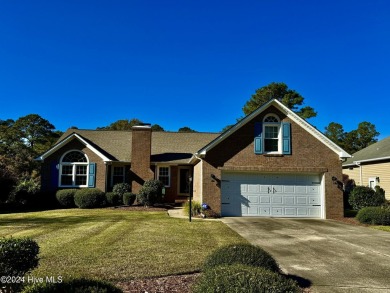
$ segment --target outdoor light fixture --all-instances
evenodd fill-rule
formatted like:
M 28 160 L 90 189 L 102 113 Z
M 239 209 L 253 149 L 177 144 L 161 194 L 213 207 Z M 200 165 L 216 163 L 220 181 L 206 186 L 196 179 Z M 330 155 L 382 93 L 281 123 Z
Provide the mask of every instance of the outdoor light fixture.
M 338 181 L 336 177 L 335 176 L 331 176 L 333 177 L 331 178 L 334 184 L 337 184 L 337 180 Z

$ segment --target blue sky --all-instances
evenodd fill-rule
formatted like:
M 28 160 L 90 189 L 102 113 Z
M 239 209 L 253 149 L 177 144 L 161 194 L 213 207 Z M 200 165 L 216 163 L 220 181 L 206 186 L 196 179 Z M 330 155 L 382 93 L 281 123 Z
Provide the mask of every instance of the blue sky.
M 331 122 L 341 123 L 346 131 L 357 128 L 358 122 L 367 121 L 375 124 L 382 138 L 390 135 L 390 101 L 388 91 L 390 80 L 390 2 L 386 0 L 359 1 L 331 0 L 326 1 L 298 0 L 214 1 L 210 0 L 162 1 L 139 0 L 117 1 L 0 1 L 0 119 L 15 119 L 31 113 L 37 113 L 63 131 L 72 126 L 89 130 L 108 125 L 116 120 L 136 118 L 175 131 L 185 125 L 199 131 L 217 132 L 243 115 L 242 108 L 255 90 L 272 82 L 284 82 L 304 96 L 306 105 L 311 106 L 318 112 L 318 116 L 308 120 L 321 131 Z

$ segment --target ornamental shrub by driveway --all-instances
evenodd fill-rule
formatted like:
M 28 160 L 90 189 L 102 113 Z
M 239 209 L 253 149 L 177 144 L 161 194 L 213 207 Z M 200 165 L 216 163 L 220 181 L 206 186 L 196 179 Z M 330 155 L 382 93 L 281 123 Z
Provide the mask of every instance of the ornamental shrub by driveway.
M 202 274 L 193 286 L 193 293 L 216 293 L 220 292 L 227 293 L 256 293 L 260 292 L 275 293 L 297 293 L 301 291 L 297 284 L 292 280 L 288 279 L 280 274 L 263 268 L 248 266 L 240 264 L 235 264 L 231 265 L 224 265 L 211 268 L 202 273 Z
M 358 213 L 356 217 L 359 222 L 362 223 L 376 225 L 390 225 L 390 206 L 383 206 L 379 207 L 366 207 L 361 209 Z
M 349 198 L 349 202 L 353 209 L 358 210 L 365 207 L 376 206 L 380 206 L 384 204 L 385 202 L 385 197 L 383 189 L 379 188 L 375 189 L 378 191 L 374 191 L 372 188 L 365 186 L 356 186 L 351 192 Z
M 279 267 L 277 263 L 273 257 L 267 252 L 261 248 L 257 246 L 249 244 L 230 244 L 232 245 L 223 246 L 216 250 L 207 257 L 204 263 L 204 269 L 206 270 L 220 265 L 224 265 L 241 264 L 256 267 L 261 267 L 268 270 L 275 272 L 279 272 Z

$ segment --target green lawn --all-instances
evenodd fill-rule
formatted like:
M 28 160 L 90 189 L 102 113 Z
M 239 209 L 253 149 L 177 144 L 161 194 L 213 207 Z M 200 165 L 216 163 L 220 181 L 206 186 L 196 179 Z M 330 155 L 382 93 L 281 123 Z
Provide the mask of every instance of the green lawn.
M 199 270 L 204 258 L 214 249 L 221 245 L 246 241 L 219 221 L 208 221 L 196 220 L 190 223 L 184 219 L 170 218 L 166 212 L 141 212 L 107 209 L 82 210 L 77 209 L 7 214 L 0 215 L 0 237 L 18 237 L 29 236 L 36 240 L 41 248 L 39 268 L 32 272 L 32 276 L 37 277 L 56 276 L 71 277 L 94 277 L 110 281 L 121 281 L 139 277 L 160 276 L 191 272 Z
M 373 228 L 379 230 L 390 232 L 390 226 L 370 226 Z

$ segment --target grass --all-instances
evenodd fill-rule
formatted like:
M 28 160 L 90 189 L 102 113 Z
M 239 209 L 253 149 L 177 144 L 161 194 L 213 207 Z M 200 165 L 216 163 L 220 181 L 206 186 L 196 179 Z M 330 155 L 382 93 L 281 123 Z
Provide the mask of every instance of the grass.
M 50 276 L 98 278 L 109 281 L 122 281 L 134 278 L 170 275 L 198 271 L 206 256 L 213 250 L 222 245 L 233 243 L 246 243 L 246 241 L 219 221 L 194 221 L 190 224 L 188 220 L 171 218 L 164 212 L 140 212 L 106 209 L 82 210 L 78 208 L 68 210 L 59 210 L 0 215 L 0 237 L 31 237 L 37 241 L 40 247 L 40 260 L 39 267 L 30 274 L 35 277 L 43 277 Z
M 390 226 L 371 226 L 371 228 L 384 231 L 389 232 L 390 232 Z

